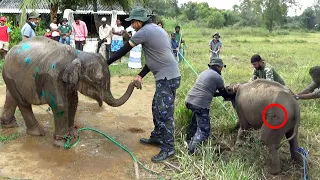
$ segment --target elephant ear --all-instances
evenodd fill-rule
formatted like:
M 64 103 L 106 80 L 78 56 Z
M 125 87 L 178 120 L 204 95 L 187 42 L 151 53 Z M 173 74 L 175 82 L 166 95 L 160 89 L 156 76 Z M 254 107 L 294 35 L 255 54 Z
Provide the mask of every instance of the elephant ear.
M 63 81 L 68 83 L 77 84 L 77 83 L 79 80 L 79 72 L 80 74 L 81 63 L 80 59 L 77 58 L 73 60 L 71 64 L 68 64 L 66 69 L 64 70 L 62 80 L 63 78 Z

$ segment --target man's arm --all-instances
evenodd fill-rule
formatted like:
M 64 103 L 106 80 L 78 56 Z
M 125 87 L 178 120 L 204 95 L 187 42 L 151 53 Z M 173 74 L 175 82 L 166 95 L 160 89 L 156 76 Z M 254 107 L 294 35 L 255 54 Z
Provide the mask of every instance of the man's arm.
M 265 68 L 266 78 L 268 80 L 274 81 L 273 70 L 269 68 Z
M 103 29 L 100 25 L 99 30 L 99 36 L 100 40 L 102 40 L 106 38 L 106 36 L 103 31 Z
M 122 57 L 123 56 L 127 54 L 135 45 L 130 41 L 128 42 L 127 42 L 123 45 L 125 46 L 123 46 L 107 60 L 107 64 L 109 65 L 111 64 Z
M 10 34 L 11 30 L 9 26 L 7 30 L 8 36 L 8 42 L 10 42 Z
M 142 78 L 150 72 L 150 70 L 147 65 L 144 65 L 144 67 L 138 75 Z
M 141 29 L 135 33 L 128 42 L 125 43 L 123 47 L 122 47 L 107 61 L 108 65 L 112 64 L 112 63 L 120 58 L 130 51 L 131 49 L 137 45 L 142 44 L 147 40 L 147 36 L 145 31 L 142 29 Z
M 298 95 L 307 94 L 311 93 L 312 92 L 318 87 L 316 83 L 312 81 L 302 92 L 298 93 Z
M 88 36 L 88 30 L 85 22 L 83 22 L 84 30 L 85 33 L 84 34 L 86 39 Z
M 253 69 L 252 76 L 249 81 L 252 81 L 258 78 L 257 73 L 257 72 L 258 71 L 254 70 Z
M 112 28 L 112 32 L 113 34 L 121 36 L 123 34 L 116 32 L 114 28 Z

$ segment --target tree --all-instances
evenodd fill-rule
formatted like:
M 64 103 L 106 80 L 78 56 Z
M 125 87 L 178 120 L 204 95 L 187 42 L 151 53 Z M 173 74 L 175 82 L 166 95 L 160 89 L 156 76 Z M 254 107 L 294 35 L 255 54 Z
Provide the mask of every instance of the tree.
M 314 29 L 316 24 L 316 15 L 314 9 L 311 7 L 309 7 L 305 9 L 301 16 L 302 21 L 304 25 L 304 27 L 305 27 L 310 30 L 310 29 Z
M 21 5 L 20 3 L 20 8 L 22 12 L 21 14 L 21 18 L 20 22 L 22 22 L 26 21 L 26 10 L 29 9 L 36 9 L 39 5 L 44 3 L 49 5 L 50 11 L 50 20 L 52 21 L 55 16 L 56 18 L 58 9 L 60 1 L 61 0 L 22 0 Z M 20 26 L 24 25 L 22 24 L 24 23 L 20 23 Z
M 263 15 L 264 22 L 269 32 L 272 32 L 273 29 L 277 22 L 278 23 L 283 24 L 285 19 L 286 19 L 288 10 L 289 7 L 298 5 L 298 3 L 294 0 L 261 0 L 263 12 L 262 11 Z

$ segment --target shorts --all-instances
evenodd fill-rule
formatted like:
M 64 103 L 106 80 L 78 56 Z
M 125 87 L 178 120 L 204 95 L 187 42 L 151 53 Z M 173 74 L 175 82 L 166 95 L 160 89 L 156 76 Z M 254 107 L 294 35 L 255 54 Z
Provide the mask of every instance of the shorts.
M 9 43 L 7 42 L 0 41 L 0 49 L 2 49 L 6 51 L 9 51 Z

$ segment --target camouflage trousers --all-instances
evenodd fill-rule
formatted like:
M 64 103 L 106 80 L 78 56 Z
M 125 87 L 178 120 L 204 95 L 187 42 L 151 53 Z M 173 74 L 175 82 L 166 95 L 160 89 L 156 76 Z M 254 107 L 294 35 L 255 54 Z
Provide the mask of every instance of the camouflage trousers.
M 166 78 L 161 80 L 156 81 L 156 89 L 153 100 L 152 105 L 152 111 L 153 117 L 154 129 L 151 133 L 150 138 L 155 139 L 162 141 L 161 149 L 167 151 L 174 150 L 174 104 L 176 95 L 176 91 L 179 87 L 181 78 L 179 77 L 173 79 L 167 80 Z
M 187 137 L 188 140 L 192 140 L 191 141 L 190 143 L 195 144 L 200 143 L 203 141 L 207 140 L 210 134 L 210 128 L 211 128 L 210 124 L 209 109 L 206 109 L 195 106 L 189 103 L 186 103 L 186 107 L 192 111 L 193 113 L 192 120 L 188 130 Z

